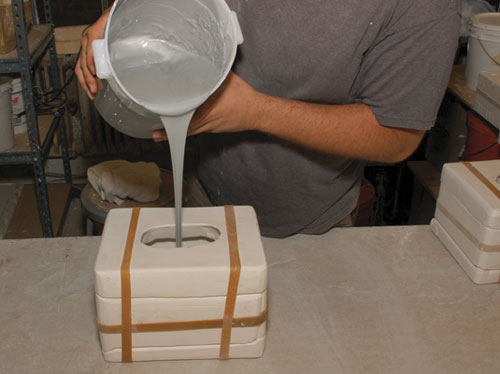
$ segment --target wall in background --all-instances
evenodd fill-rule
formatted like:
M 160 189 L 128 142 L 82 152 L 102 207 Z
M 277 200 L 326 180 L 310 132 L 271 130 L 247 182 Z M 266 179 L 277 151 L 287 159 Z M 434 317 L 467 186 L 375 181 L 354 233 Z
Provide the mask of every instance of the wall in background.
M 53 17 L 53 20 L 56 27 L 87 24 L 91 24 L 98 18 L 101 13 L 101 0 L 51 0 Z M 37 0 L 39 14 L 42 15 L 42 1 Z

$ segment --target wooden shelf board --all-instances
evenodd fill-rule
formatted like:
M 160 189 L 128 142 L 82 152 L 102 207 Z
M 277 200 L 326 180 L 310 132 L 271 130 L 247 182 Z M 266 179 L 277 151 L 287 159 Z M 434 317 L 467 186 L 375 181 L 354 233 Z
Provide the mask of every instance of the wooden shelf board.
M 48 37 L 52 30 L 52 26 L 48 24 L 42 24 L 38 25 L 33 25 L 30 29 L 28 33 L 28 47 L 31 55 L 33 54 L 41 43 Z M 18 56 L 17 49 L 14 50 L 6 54 L 0 54 L 0 60 L 17 60 Z
M 8 229 L 5 235 L 5 239 L 13 239 L 36 238 L 43 237 L 43 234 L 39 216 L 37 199 L 35 187 L 32 183 L 24 186 L 14 212 Z M 53 233 L 55 234 L 61 221 L 68 196 L 71 190 L 71 186 L 67 184 L 47 184 L 50 211 L 51 213 Z
M 441 175 L 440 171 L 435 168 L 431 163 L 425 160 L 417 161 L 408 161 L 407 164 L 408 168 L 412 171 L 416 178 L 424 187 L 431 195 L 436 201 L 439 193 Z
M 80 47 L 80 42 L 82 34 L 85 29 L 88 25 L 75 25 L 77 26 L 72 26 L 56 27 L 54 30 L 56 44 L 56 48 L 57 54 L 78 54 Z
M 470 108 L 473 108 L 475 99 L 476 91 L 468 87 L 465 83 L 465 65 L 454 65 L 452 71 L 450 79 L 448 86 L 448 90 Z

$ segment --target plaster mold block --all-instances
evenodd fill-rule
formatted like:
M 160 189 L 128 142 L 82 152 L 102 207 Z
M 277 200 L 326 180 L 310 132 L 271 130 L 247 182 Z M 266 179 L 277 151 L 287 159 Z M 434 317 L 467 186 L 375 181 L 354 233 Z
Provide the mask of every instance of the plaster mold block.
M 175 247 L 175 213 L 173 208 L 113 209 L 108 213 L 95 266 L 95 284 L 97 319 L 103 353 L 106 361 L 119 362 L 180 359 L 237 358 L 261 357 L 265 345 L 267 309 L 267 267 L 256 216 L 252 207 L 183 208 L 183 248 Z
M 500 160 L 452 163 L 444 165 L 441 177 L 441 185 L 436 207 L 435 218 L 431 226 L 433 230 L 450 252 L 475 283 L 484 283 L 499 282 L 498 275 L 500 271 L 500 182 Z
M 454 240 L 447 232 L 436 218 L 431 221 L 431 229 L 434 233 L 441 241 L 473 282 L 478 284 L 497 283 L 500 281 L 500 270 L 488 270 L 482 269 L 474 265 L 467 257 L 462 250 Z

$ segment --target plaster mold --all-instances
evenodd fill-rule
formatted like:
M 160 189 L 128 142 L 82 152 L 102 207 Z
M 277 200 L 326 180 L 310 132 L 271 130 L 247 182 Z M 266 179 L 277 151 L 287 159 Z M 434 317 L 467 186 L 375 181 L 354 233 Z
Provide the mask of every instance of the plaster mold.
M 441 183 L 434 220 L 431 226 L 436 234 L 475 283 L 499 282 L 500 265 L 500 160 L 486 161 L 454 163 L 445 164 L 442 172 Z
M 130 234 L 134 214 L 132 209 L 114 209 L 110 211 L 106 220 L 101 243 L 95 265 L 95 286 L 97 313 L 102 349 L 107 361 L 122 361 L 123 260 L 127 255 L 127 247 L 131 246 L 130 268 L 131 326 L 198 321 L 216 321 L 224 318 L 227 299 L 229 278 L 232 273 L 230 255 L 232 228 L 227 226 L 226 207 L 205 208 L 185 208 L 183 227 L 185 240 L 192 243 L 181 248 L 174 246 L 175 213 L 173 208 L 144 208 L 139 211 L 132 242 Z M 233 317 L 237 324 L 233 325 L 229 349 L 230 357 L 260 357 L 265 345 L 267 305 L 267 266 L 255 213 L 252 207 L 234 207 L 234 218 L 239 260 L 241 264 Z M 183 328 L 177 330 L 132 332 L 132 361 L 149 360 L 218 358 L 221 341 L 221 327 L 188 330 Z

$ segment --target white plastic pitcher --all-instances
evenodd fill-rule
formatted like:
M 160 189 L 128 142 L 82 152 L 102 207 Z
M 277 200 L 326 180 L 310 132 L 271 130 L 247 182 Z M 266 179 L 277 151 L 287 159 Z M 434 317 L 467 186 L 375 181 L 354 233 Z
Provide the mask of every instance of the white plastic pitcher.
M 98 77 L 105 80 L 104 89 L 96 99 L 96 107 L 107 122 L 121 132 L 134 137 L 151 138 L 152 130 L 163 128 L 159 116 L 172 116 L 191 115 L 221 84 L 229 72 L 235 58 L 237 45 L 242 43 L 243 37 L 235 13 L 230 10 L 224 0 L 119 0 L 114 3 L 107 24 L 104 39 L 93 41 L 94 54 Z M 194 56 L 200 59 L 189 59 Z

